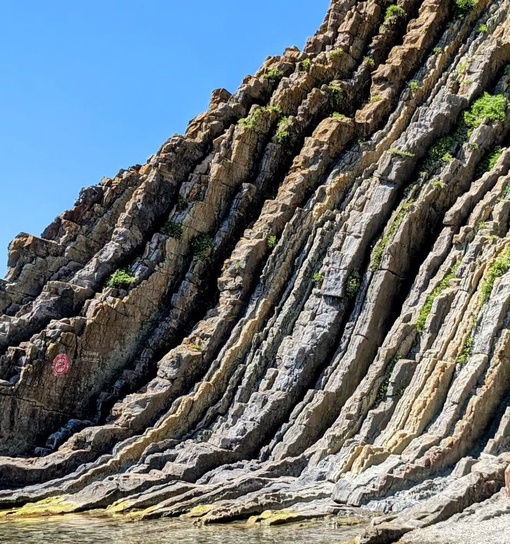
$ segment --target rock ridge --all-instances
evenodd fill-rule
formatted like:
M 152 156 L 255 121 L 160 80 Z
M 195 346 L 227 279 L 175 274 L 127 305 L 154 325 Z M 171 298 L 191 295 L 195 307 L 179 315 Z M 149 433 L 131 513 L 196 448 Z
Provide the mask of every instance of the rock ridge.
M 184 135 L 171 137 L 144 165 L 136 165 L 81 192 L 73 208 L 56 219 L 39 238 L 22 232 L 10 245 L 7 275 L 0 289 L 0 519 L 99 509 L 139 519 L 183 515 L 207 524 L 242 519 L 265 524 L 332 515 L 364 506 L 381 514 L 357 540 L 364 543 L 437 541 L 436 524 L 464 528 L 484 520 L 475 505 L 510 525 L 504 494 L 505 472 L 510 463 L 510 149 L 510 1 L 333 0 L 323 24 L 302 52 L 294 46 L 271 58 L 233 94 L 221 88 L 213 92 L 209 110 L 192 120 Z M 59 375 L 55 360 L 67 363 Z

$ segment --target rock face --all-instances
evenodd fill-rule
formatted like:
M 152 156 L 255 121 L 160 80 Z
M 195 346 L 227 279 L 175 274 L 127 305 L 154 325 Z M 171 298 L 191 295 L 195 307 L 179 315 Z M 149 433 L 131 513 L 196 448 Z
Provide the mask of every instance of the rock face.
M 338 512 L 339 508 L 368 505 L 385 513 L 362 538 L 362 542 L 390 542 L 468 510 L 476 502 L 488 500 L 503 488 L 510 449 L 510 167 L 508 99 L 510 95 L 510 1 L 400 0 L 394 7 L 384 0 L 333 0 L 323 25 L 302 51 L 289 47 L 281 57 L 272 57 L 232 95 L 222 88 L 213 93 L 209 111 L 192 120 L 184 136 L 174 136 L 143 166 L 133 167 L 82 192 L 74 207 L 57 218 L 39 238 L 22 233 L 10 245 L 8 277 L 0 284 L 0 504 L 0 517 L 80 511 L 95 508 L 147 518 L 185 514 L 210 522 L 252 517 L 252 523 L 272 521 L 267 511 L 286 510 L 276 522 Z

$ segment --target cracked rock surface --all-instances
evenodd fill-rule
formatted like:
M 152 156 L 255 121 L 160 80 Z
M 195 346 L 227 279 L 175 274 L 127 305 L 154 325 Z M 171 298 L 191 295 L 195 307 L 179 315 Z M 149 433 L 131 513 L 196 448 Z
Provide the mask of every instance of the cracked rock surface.
M 387 0 L 333 0 L 322 26 L 302 51 L 292 46 L 279 57 L 271 57 L 232 94 L 222 88 L 213 92 L 209 110 L 192 120 L 184 136 L 172 136 L 151 159 L 81 192 L 75 206 L 61 215 L 38 237 L 22 233 L 10 244 L 8 273 L 0 288 L 0 519 L 100 509 L 138 519 L 183 515 L 207 524 L 246 519 L 251 524 L 275 524 L 354 512 L 358 506 L 380 513 L 357 540 L 364 543 L 469 543 L 493 528 L 510 527 L 510 509 L 504 489 L 510 455 L 510 0 L 479 0 L 461 9 L 454 0 L 399 0 L 393 10 Z

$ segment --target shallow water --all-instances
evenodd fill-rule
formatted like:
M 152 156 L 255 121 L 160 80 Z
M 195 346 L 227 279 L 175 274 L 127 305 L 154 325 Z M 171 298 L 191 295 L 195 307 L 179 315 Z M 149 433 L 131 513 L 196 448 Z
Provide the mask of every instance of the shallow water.
M 159 520 L 139 522 L 131 522 L 83 514 L 5 522 L 0 524 L 0 543 L 5 544 L 79 544 L 83 543 L 100 544 L 278 544 L 286 543 L 299 544 L 333 544 L 353 538 L 362 531 L 361 526 L 349 527 L 336 527 L 334 520 L 297 523 L 275 527 L 250 527 L 240 524 L 197 526 L 190 523 L 171 520 Z

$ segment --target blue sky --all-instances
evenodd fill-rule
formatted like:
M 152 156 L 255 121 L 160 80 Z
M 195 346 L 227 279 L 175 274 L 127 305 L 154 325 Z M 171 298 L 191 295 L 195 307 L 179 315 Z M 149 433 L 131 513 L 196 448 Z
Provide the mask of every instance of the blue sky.
M 207 108 L 211 90 L 223 86 L 233 93 L 245 75 L 255 72 L 267 56 L 281 54 L 286 46 L 296 45 L 301 48 L 322 22 L 330 0 L 259 0 L 255 2 L 195 0 L 182 2 L 173 0 L 47 0 L 1 0 L 0 5 L 0 52 L 0 278 L 5 275 L 8 243 L 21 231 L 39 235 L 55 216 L 72 206 L 81 188 L 98 183 L 103 176 L 113 176 L 122 168 L 146 161 L 173 133 L 183 133 L 189 120 Z

